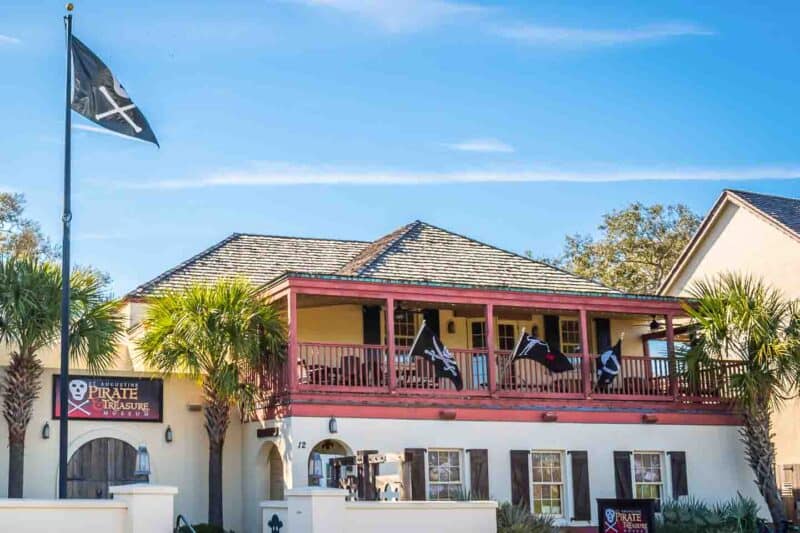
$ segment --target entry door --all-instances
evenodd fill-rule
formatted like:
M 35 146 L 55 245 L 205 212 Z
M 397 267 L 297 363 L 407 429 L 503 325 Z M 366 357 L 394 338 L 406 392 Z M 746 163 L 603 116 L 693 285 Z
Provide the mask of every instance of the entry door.
M 82 446 L 73 454 L 68 463 L 67 470 L 67 498 L 101 499 L 109 498 L 109 486 L 129 484 L 137 482 L 134 475 L 136 460 L 136 448 L 121 440 L 112 438 L 99 438 L 88 442 Z

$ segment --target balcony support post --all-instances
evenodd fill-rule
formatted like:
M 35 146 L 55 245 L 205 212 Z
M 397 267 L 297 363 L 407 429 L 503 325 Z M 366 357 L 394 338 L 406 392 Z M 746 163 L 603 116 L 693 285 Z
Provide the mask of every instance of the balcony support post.
M 493 395 L 497 389 L 497 366 L 495 350 L 494 325 L 494 305 L 488 302 L 485 307 L 486 346 L 487 354 L 487 373 L 489 393 Z
M 397 383 L 396 362 L 395 329 L 395 315 L 394 311 L 395 307 L 395 301 L 393 297 L 388 297 L 385 303 L 386 309 L 385 316 L 387 348 L 387 358 L 388 384 L 390 392 L 395 392 Z
M 673 315 L 668 313 L 665 317 L 666 337 L 669 372 L 669 379 L 670 395 L 677 399 L 679 394 L 677 368 L 674 337 Z
M 287 359 L 288 371 L 288 388 L 291 393 L 298 389 L 298 362 L 299 356 L 298 351 L 299 347 L 298 342 L 298 334 L 297 291 L 289 289 L 287 296 L 287 311 L 288 333 L 288 355 Z
M 586 308 L 579 308 L 579 320 L 581 347 L 581 365 L 582 387 L 585 399 L 591 397 L 592 379 L 591 372 L 588 327 L 588 318 Z

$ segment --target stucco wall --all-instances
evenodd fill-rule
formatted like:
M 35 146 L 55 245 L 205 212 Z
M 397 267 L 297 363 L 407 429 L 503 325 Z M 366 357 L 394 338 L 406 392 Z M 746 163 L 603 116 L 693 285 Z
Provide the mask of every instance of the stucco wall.
M 69 456 L 81 445 L 95 438 L 111 437 L 123 440 L 135 447 L 145 443 L 151 456 L 152 483 L 179 487 L 179 493 L 175 498 L 175 511 L 196 522 L 204 522 L 207 518 L 208 486 L 207 482 L 208 440 L 203 425 L 203 412 L 188 412 L 187 403 L 201 403 L 200 391 L 195 384 L 183 379 L 167 379 L 164 384 L 164 423 L 89 421 L 78 420 L 70 421 Z M 53 370 L 49 370 L 43 376 L 43 390 L 35 405 L 35 411 L 26 439 L 24 494 L 26 498 L 54 498 L 57 494 L 58 447 L 59 437 L 58 420 L 50 420 Z M 233 419 L 226 438 L 223 462 L 224 486 L 224 510 L 226 526 L 240 532 L 242 512 L 241 428 L 238 419 Z M 5 420 L 0 419 L 0 497 L 7 496 L 8 454 L 7 426 Z M 46 441 L 40 434 L 45 421 L 50 422 L 51 436 Z M 165 443 L 164 434 L 167 425 L 171 426 L 175 437 L 172 443 Z M 115 372 L 110 375 L 136 375 L 129 372 Z

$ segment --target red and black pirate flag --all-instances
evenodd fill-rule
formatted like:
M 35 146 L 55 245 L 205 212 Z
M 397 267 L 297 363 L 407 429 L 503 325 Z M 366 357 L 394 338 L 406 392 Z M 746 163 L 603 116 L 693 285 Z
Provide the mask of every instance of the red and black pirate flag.
M 72 35 L 71 39 L 72 61 L 74 69 L 71 104 L 73 110 L 99 125 L 120 134 L 153 143 L 158 146 L 158 142 L 153 131 L 141 111 L 133 102 L 120 82 L 100 58 L 78 39 Z
M 523 331 L 517 344 L 511 356 L 512 363 L 518 359 L 530 359 L 539 362 L 552 372 L 557 373 L 564 372 L 575 369 L 570 361 L 563 353 L 558 350 L 552 349 L 549 344 Z
M 463 390 L 463 383 L 461 374 L 455 359 L 448 349 L 427 325 L 424 321 L 409 351 L 409 355 L 413 357 L 422 357 L 434 364 L 436 377 L 450 379 L 458 390 Z

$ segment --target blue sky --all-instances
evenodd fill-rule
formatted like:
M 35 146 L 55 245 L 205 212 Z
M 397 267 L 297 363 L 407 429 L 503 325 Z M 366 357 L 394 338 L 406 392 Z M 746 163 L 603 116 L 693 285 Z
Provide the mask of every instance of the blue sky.
M 162 148 L 92 131 L 89 121 L 73 116 L 74 260 L 109 271 L 119 295 L 235 231 L 261 233 L 372 239 L 416 218 L 516 251 L 557 254 L 566 233 L 594 231 L 603 213 L 633 201 L 684 203 L 703 213 L 725 186 L 793 196 L 800 195 L 800 38 L 800 3 L 771 2 L 769 7 L 734 1 L 687 2 L 494 2 L 443 0 L 158 1 L 77 1 L 74 33 L 108 63 L 152 124 Z M 63 1 L 3 1 L 0 10 L 0 188 L 25 193 L 30 213 L 56 242 L 60 240 L 64 74 Z

